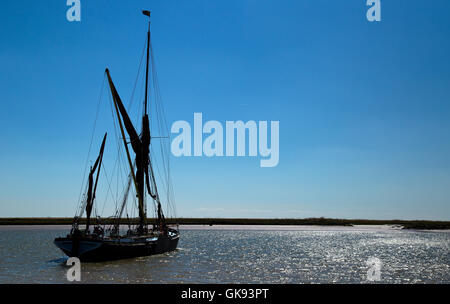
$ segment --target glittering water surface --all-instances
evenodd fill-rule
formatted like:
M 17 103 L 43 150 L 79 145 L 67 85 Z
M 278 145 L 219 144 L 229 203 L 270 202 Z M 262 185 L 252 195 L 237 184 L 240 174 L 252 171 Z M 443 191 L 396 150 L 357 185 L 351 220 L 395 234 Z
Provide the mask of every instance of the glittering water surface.
M 181 237 L 177 251 L 161 255 L 101 263 L 82 263 L 81 281 L 85 283 L 366 283 L 369 267 L 366 263 L 369 258 L 374 257 L 381 260 L 381 283 L 450 283 L 450 231 L 413 231 L 397 229 L 385 226 L 331 227 L 294 226 L 183 226 L 181 230 Z M 0 283 L 67 283 L 66 274 L 68 267 L 64 265 L 67 258 L 51 243 L 56 236 L 65 235 L 70 228 L 66 226 L 1 226 L 0 231 Z

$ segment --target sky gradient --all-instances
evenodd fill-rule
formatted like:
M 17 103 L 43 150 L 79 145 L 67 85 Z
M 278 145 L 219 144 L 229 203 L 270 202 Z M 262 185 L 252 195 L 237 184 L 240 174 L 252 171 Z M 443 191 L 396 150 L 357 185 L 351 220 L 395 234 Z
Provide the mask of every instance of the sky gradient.
M 202 112 L 204 121 L 217 120 L 224 124 L 226 120 L 276 120 L 280 122 L 280 161 L 275 168 L 261 168 L 256 157 L 172 157 L 172 173 L 178 217 L 321 217 L 384 219 L 423 219 L 450 220 L 450 2 L 446 0 L 422 1 L 382 1 L 382 22 L 367 22 L 365 0 L 332 1 L 324 0 L 276 1 L 234 0 L 220 1 L 143 1 L 81 0 L 81 22 L 67 22 L 65 1 L 7 1 L 3 3 L 0 12 L 0 104 L 1 136 L 0 163 L 0 217 L 73 216 L 77 203 L 105 68 L 108 67 L 122 97 L 127 102 L 132 92 L 145 38 L 146 23 L 139 11 L 146 8 L 152 11 L 152 39 L 162 96 L 169 124 L 177 120 L 193 121 L 193 112 Z M 111 112 L 99 117 L 93 150 L 100 144 L 104 124 L 111 120 Z M 107 206 L 103 215 L 110 216 L 114 206 Z

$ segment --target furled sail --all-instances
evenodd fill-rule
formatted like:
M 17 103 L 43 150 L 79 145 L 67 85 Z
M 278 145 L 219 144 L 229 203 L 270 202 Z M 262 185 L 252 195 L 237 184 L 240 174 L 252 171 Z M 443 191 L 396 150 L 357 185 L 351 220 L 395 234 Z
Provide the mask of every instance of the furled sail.
M 114 101 L 118 107 L 124 123 L 125 127 L 130 138 L 131 143 L 133 150 L 137 155 L 141 153 L 142 149 L 140 140 L 138 135 L 130 119 L 124 106 L 118 93 L 112 80 L 108 68 L 105 71 L 107 75 L 111 91 Z
M 100 172 L 103 154 L 107 133 L 105 133 L 100 150 L 99 155 L 96 160 L 94 164 L 91 168 L 88 179 L 88 183 L 89 183 L 88 187 L 86 205 L 87 222 L 86 223 L 86 229 L 87 231 L 89 227 L 90 217 L 93 205 Z M 93 177 L 97 167 L 98 167 L 96 179 L 94 185 Z
M 149 123 L 149 119 L 147 114 L 146 113 L 143 117 L 142 126 L 142 131 L 141 138 L 143 153 L 143 165 L 148 194 L 154 199 L 156 199 L 156 194 L 151 191 L 149 178 L 149 174 L 148 167 L 150 162 L 149 158 L 150 134 Z

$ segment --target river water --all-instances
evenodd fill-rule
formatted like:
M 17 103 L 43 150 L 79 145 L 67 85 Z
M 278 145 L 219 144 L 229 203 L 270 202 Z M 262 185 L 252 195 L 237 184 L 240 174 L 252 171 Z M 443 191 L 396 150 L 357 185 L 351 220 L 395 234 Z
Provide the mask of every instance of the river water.
M 343 227 L 304 226 L 180 226 L 181 236 L 178 250 L 161 255 L 101 263 L 81 263 L 81 283 L 370 283 L 450 283 L 450 231 L 422 231 L 404 230 L 387 226 L 365 226 Z M 67 257 L 52 244 L 54 237 L 67 235 L 70 226 L 0 226 L 0 283 L 68 283 L 66 273 L 69 268 L 65 264 Z M 373 264 L 367 264 L 369 259 L 378 259 Z

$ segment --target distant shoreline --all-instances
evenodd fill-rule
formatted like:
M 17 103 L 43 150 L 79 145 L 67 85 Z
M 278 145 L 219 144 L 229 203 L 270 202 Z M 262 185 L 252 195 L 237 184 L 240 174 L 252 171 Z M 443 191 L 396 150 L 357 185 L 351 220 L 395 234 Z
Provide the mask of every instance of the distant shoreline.
M 450 229 L 450 221 L 411 220 L 378 220 L 356 219 L 309 218 L 300 219 L 278 218 L 271 219 L 259 218 L 174 218 L 166 220 L 169 224 L 192 225 L 308 225 L 331 226 L 375 225 L 389 225 L 400 226 L 405 229 L 420 229 L 431 230 Z M 31 217 L 27 218 L 0 218 L 0 225 L 71 225 L 74 218 L 68 218 L 50 217 L 46 218 L 40 217 Z M 137 219 L 121 219 L 120 224 L 124 225 L 137 223 Z M 113 224 L 114 219 L 101 219 L 101 224 Z M 149 218 L 147 222 L 152 223 L 154 219 Z M 81 224 L 86 223 L 83 217 Z M 97 219 L 93 219 L 93 223 L 97 223 Z

